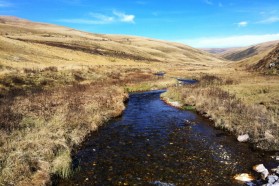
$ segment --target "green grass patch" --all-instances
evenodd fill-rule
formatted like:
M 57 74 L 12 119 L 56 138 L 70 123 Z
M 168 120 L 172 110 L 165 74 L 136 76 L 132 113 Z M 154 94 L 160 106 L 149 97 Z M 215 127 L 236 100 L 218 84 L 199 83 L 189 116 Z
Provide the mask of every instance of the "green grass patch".
M 182 109 L 184 110 L 195 111 L 196 111 L 196 110 L 195 106 L 187 105 L 185 107 L 184 105 Z

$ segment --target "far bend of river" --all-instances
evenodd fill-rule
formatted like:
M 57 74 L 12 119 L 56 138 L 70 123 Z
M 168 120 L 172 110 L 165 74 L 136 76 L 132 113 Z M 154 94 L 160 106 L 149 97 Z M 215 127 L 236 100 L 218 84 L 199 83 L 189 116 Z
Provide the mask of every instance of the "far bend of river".
M 213 123 L 191 111 L 183 111 L 169 106 L 160 100 L 160 94 L 164 91 L 152 91 L 150 92 L 138 93 L 130 94 L 130 98 L 125 111 L 122 117 L 109 122 L 90 135 L 73 156 L 75 167 L 79 167 L 79 171 L 77 171 L 73 177 L 68 180 L 60 180 L 59 186 L 78 185 L 105 185 L 155 185 L 156 181 L 177 185 L 243 185 L 233 180 L 233 176 L 238 173 L 252 173 L 252 166 L 263 162 L 267 167 L 271 162 L 270 157 L 260 152 L 252 151 L 248 144 L 238 143 L 235 138 L 226 134 L 223 131 L 212 128 Z

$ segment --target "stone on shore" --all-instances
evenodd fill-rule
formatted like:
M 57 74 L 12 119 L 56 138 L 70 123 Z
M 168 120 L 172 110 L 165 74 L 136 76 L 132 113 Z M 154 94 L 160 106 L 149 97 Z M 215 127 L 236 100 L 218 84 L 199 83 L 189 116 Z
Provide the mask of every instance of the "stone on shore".
M 259 173 L 261 173 L 262 179 L 264 180 L 268 177 L 269 173 L 269 172 L 265 167 L 263 164 L 258 164 L 260 165 L 256 165 L 253 167 L 253 171 L 254 170 Z
M 239 135 L 237 139 L 239 142 L 247 142 L 249 139 L 249 135 L 247 134 L 243 134 L 245 135 Z

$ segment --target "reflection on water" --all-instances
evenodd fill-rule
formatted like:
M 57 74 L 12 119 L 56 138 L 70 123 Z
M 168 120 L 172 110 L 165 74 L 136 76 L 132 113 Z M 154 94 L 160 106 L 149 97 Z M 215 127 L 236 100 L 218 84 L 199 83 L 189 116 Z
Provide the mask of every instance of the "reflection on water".
M 70 180 L 61 180 L 60 185 L 154 185 L 154 183 L 167 183 L 177 185 L 238 185 L 241 184 L 233 180 L 233 175 L 244 172 L 251 173 L 253 165 L 270 161 L 261 152 L 252 152 L 247 144 L 237 143 L 234 137 L 228 136 L 224 132 L 212 128 L 211 123 L 193 112 L 179 110 L 169 106 L 160 100 L 160 94 L 163 91 L 152 91 L 154 92 L 139 93 L 131 94 L 129 102 L 123 116 L 108 123 L 97 131 L 93 133 L 77 152 L 74 156 L 74 165 L 80 169 Z

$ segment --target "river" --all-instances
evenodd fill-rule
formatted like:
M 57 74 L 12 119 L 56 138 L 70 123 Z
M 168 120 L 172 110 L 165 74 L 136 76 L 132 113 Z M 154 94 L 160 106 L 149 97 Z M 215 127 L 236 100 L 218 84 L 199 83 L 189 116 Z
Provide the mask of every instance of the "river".
M 190 111 L 184 111 L 171 107 L 160 100 L 160 94 L 164 91 L 151 91 L 149 92 L 130 94 L 130 98 L 125 111 L 122 116 L 107 123 L 91 134 L 85 142 L 74 152 L 73 161 L 74 166 L 77 170 L 73 177 L 67 180 L 60 180 L 58 185 L 62 186 L 75 185 L 155 185 L 159 183 L 167 183 L 175 185 L 243 185 L 243 183 L 238 182 L 233 179 L 234 175 L 240 173 L 252 173 L 252 166 L 263 162 L 267 167 L 273 163 L 270 156 L 266 153 L 252 150 L 247 143 L 238 143 L 234 137 L 221 130 L 212 128 L 213 123 L 194 112 Z

